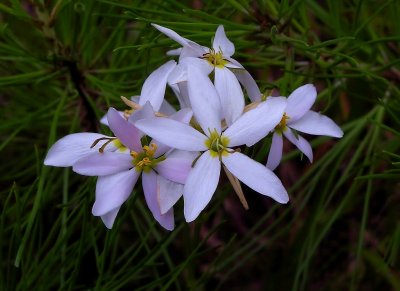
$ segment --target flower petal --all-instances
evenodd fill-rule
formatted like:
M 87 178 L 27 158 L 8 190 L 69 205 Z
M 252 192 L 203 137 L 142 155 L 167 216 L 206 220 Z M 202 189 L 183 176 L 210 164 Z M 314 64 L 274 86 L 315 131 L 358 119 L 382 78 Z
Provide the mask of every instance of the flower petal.
M 138 120 L 155 117 L 155 113 L 151 104 L 148 100 L 140 109 L 136 110 L 129 116 L 128 121 L 133 124 Z
M 195 117 L 201 127 L 206 134 L 215 129 L 220 133 L 221 131 L 221 121 L 220 114 L 221 110 L 220 99 L 216 90 L 209 78 L 195 67 L 188 67 L 188 89 L 191 106 Z
M 311 146 L 309 143 L 307 143 L 309 142 L 299 135 L 296 137 L 290 129 L 290 128 L 283 132 L 284 136 L 293 144 L 303 153 L 306 155 L 310 162 L 314 161 L 313 160 L 313 154 Z
M 125 171 L 133 167 L 132 158 L 129 154 L 116 152 L 105 152 L 101 153 L 97 152 L 82 158 L 76 162 L 73 166 L 73 171 L 82 175 L 91 176 L 102 176 L 114 174 L 123 171 Z
M 299 131 L 310 134 L 315 135 L 319 135 L 330 136 L 340 138 L 343 136 L 343 132 L 340 127 L 336 125 L 336 123 L 328 117 L 313 111 L 308 111 L 303 117 L 295 122 L 290 124 L 290 127 Z
M 216 31 L 215 36 L 213 42 L 213 47 L 216 52 L 221 51 L 222 51 L 224 56 L 230 57 L 234 54 L 235 50 L 234 44 L 228 39 L 225 33 L 223 25 L 219 25 Z
M 281 161 L 283 148 L 283 139 L 281 134 L 279 133 L 274 132 L 272 139 L 272 141 L 268 157 L 266 166 L 271 170 L 275 170 Z
M 248 71 L 244 70 L 234 70 L 234 73 L 236 77 L 246 90 L 247 94 L 252 102 L 262 101 L 261 100 L 261 95 L 262 95 L 255 81 Z
M 166 55 L 167 54 L 169 56 L 179 56 L 181 54 L 182 48 L 176 48 L 178 49 L 174 49 L 167 51 Z
M 75 162 L 84 157 L 93 153 L 96 153 L 101 146 L 103 143 L 99 143 L 91 149 L 91 145 L 98 139 L 103 138 L 107 138 L 107 136 L 101 134 L 95 133 L 74 133 L 66 136 L 58 140 L 49 150 L 44 161 L 45 165 L 61 167 L 67 167 L 72 166 Z
M 179 35 L 179 34 L 172 30 L 168 28 L 152 23 L 151 25 L 164 34 L 173 40 L 177 42 L 183 46 L 188 46 L 190 41 L 190 40 L 187 39 Z
M 103 222 L 108 229 L 111 229 L 113 225 L 120 208 L 121 207 L 118 207 L 114 209 L 101 216 L 100 216 Z
M 140 174 L 135 169 L 131 169 L 131 170 L 118 173 L 113 175 L 103 176 L 99 177 L 97 181 L 96 188 L 96 200 L 93 206 L 92 211 L 93 216 L 103 216 L 119 207 L 127 200 L 131 193 L 135 185 Z
M 184 213 L 186 221 L 189 222 L 195 220 L 200 213 L 207 205 L 211 199 L 215 191 L 218 184 L 220 174 L 221 164 L 218 158 L 210 156 L 210 151 L 205 151 L 197 161 L 194 167 L 187 178 L 183 193 L 184 199 Z
M 159 118 L 144 119 L 140 120 L 135 123 L 136 127 L 150 136 L 156 140 L 162 143 L 171 147 L 183 150 L 194 151 L 201 151 L 206 149 L 205 140 L 206 142 L 207 137 L 198 131 L 186 124 L 167 118 L 157 117 Z
M 286 106 L 286 98 L 280 97 L 276 97 L 272 98 L 268 98 L 265 102 L 260 103 L 257 107 L 245 113 L 233 123 L 230 127 L 225 130 L 224 135 L 228 137 L 230 141 L 229 146 L 231 147 L 246 144 L 247 146 L 251 146 L 266 136 L 280 121 L 283 115 L 284 110 Z
M 235 152 L 226 156 L 222 156 L 222 161 L 229 171 L 241 181 L 249 187 L 263 195 L 269 196 L 280 203 L 287 203 L 289 199 L 287 192 L 280 180 L 273 172 L 261 164 L 240 153 Z
M 306 112 L 310 110 L 311 107 L 314 103 L 316 99 L 317 94 L 315 86 L 311 84 L 307 84 L 298 88 L 289 95 L 287 102 L 286 115 L 291 118 L 288 121 L 288 125 L 302 117 Z
M 157 175 L 153 170 L 148 173 L 143 172 L 142 179 L 142 184 L 146 202 L 155 219 L 159 222 L 161 226 L 168 230 L 174 230 L 174 220 L 173 209 L 171 209 L 167 212 L 165 214 L 161 214 L 161 211 L 158 199 L 158 192 Z
M 193 159 L 191 159 L 167 157 L 164 161 L 161 162 L 157 165 L 156 170 L 160 175 L 174 182 L 184 184 L 191 169 Z
M 142 150 L 140 139 L 140 133 L 138 129 L 122 117 L 114 108 L 109 108 L 107 115 L 109 126 L 112 131 L 121 142 L 124 145 L 130 149 L 138 152 Z
M 155 111 L 159 111 L 159 110 L 164 99 L 165 92 L 167 81 L 169 75 L 176 66 L 176 61 L 171 60 L 160 67 L 150 74 L 144 83 L 142 88 L 140 97 L 139 101 L 139 105 L 143 106 L 148 100 L 153 107 Z
M 184 186 L 182 184 L 176 183 L 162 177 L 162 176 L 158 175 L 157 178 L 158 185 L 158 189 L 157 198 L 159 202 L 161 213 L 162 214 L 164 214 L 170 210 L 176 203 L 183 194 L 183 188 Z
M 164 101 L 163 101 L 161 106 L 159 110 L 159 112 L 167 115 L 171 115 L 175 113 L 176 111 L 176 110 L 169 102 L 164 99 Z
M 229 69 L 225 68 L 219 68 L 215 67 L 215 87 L 220 97 L 223 115 L 225 119 L 228 126 L 229 126 L 243 113 L 244 105 L 244 98 L 242 90 L 240 85 L 237 79 L 233 73 Z

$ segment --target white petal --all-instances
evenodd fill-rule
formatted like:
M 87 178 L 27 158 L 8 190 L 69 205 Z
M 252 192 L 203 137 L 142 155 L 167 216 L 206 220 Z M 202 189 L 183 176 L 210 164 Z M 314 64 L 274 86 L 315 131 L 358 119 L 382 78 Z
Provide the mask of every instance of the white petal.
M 177 42 L 183 46 L 188 46 L 190 41 L 188 39 L 184 38 L 174 31 L 168 28 L 152 23 L 151 25 L 164 34 L 173 40 Z
M 114 209 L 101 216 L 100 216 L 103 222 L 108 229 L 111 229 L 113 225 L 120 208 L 121 207 L 118 207 Z
M 131 170 L 118 173 L 113 175 L 103 176 L 99 177 L 97 181 L 96 188 L 96 200 L 93 206 L 92 211 L 93 215 L 98 216 L 103 216 L 119 207 L 127 200 L 131 193 L 135 185 L 140 174 L 135 169 L 131 169 Z
M 288 121 L 288 125 L 302 117 L 306 112 L 310 110 L 311 107 L 314 103 L 316 99 L 317 94 L 315 86 L 311 84 L 307 84 L 298 88 L 289 95 L 287 102 L 286 114 L 290 118 Z
M 240 85 L 237 79 L 233 73 L 229 69 L 225 68 L 215 68 L 215 87 L 220 97 L 223 115 L 225 119 L 228 126 L 229 126 L 243 113 L 244 105 L 244 98 L 242 90 Z
M 148 173 L 143 172 L 142 179 L 143 190 L 145 195 L 145 199 L 147 204 L 155 219 L 159 222 L 161 226 L 168 230 L 174 230 L 174 220 L 173 209 L 171 209 L 167 212 L 165 214 L 161 214 L 160 204 L 158 198 L 158 188 L 157 175 L 153 170 Z
M 161 213 L 161 214 L 165 214 L 166 212 L 172 208 L 182 195 L 183 193 L 183 185 L 178 183 L 176 183 L 162 177 L 162 176 L 158 175 L 157 177 L 158 185 L 158 190 L 157 195 L 160 207 Z
M 187 124 L 189 123 L 193 114 L 190 108 L 185 108 L 176 112 L 170 116 L 168 117 L 171 119 Z M 171 149 L 168 145 L 166 145 L 159 141 L 153 139 L 151 142 L 157 144 L 157 149 L 155 153 L 155 157 L 158 157 L 162 155 Z
M 272 141 L 268 157 L 266 166 L 271 170 L 275 170 L 281 161 L 283 148 L 283 139 L 281 134 L 279 133 L 274 132 L 272 139 Z
M 180 62 L 186 58 L 189 57 L 202 57 L 206 52 L 206 51 L 203 47 L 196 43 L 191 41 L 190 40 L 188 46 L 184 46 L 181 51 L 179 58 L 179 62 Z
M 330 136 L 340 138 L 343 136 L 343 132 L 340 127 L 336 125 L 336 123 L 328 117 L 313 111 L 308 111 L 303 117 L 295 122 L 290 124 L 290 127 L 299 131 L 310 134 L 315 135 L 319 135 Z
M 73 171 L 82 175 L 93 176 L 101 176 L 114 174 L 123 171 L 125 171 L 133 167 L 132 160 L 131 156 L 129 154 L 116 152 L 105 152 L 101 153 L 97 152 L 82 158 L 76 162 L 73 166 Z
M 236 77 L 246 90 L 247 94 L 252 102 L 262 101 L 261 100 L 261 95 L 262 95 L 255 81 L 248 71 L 244 70 L 235 70 L 234 73 Z
M 176 110 L 168 101 L 164 99 L 164 101 L 163 101 L 161 106 L 159 110 L 159 112 L 167 115 L 171 115 L 175 113 L 176 111 Z
M 220 51 L 221 50 L 222 51 L 224 56 L 230 57 L 234 54 L 235 50 L 234 44 L 228 39 L 225 33 L 224 28 L 222 25 L 218 25 L 220 26 L 217 28 L 213 42 L 213 47 L 216 52 Z
M 220 99 L 214 86 L 207 76 L 194 67 L 188 67 L 188 89 L 190 101 L 194 115 L 205 134 L 216 129 L 220 134 L 221 130 L 221 121 L 220 114 L 221 110 Z
M 100 142 L 92 148 L 90 148 L 94 141 L 100 138 L 107 138 L 107 136 L 101 134 L 95 133 L 74 133 L 76 134 L 71 134 L 64 137 L 59 140 L 50 148 L 44 161 L 45 165 L 61 167 L 67 167 L 72 166 L 75 162 L 84 157 L 93 153 L 99 152 L 97 151 L 104 143 Z
M 177 48 L 179 49 L 174 49 L 167 51 L 166 55 L 167 54 L 169 56 L 179 56 L 181 54 L 182 48 Z
M 184 197 L 184 213 L 186 221 L 189 222 L 195 220 L 200 213 L 207 205 L 211 199 L 215 191 L 218 184 L 220 173 L 221 165 L 218 157 L 212 157 L 209 151 L 206 151 L 197 161 L 194 167 L 187 178 L 183 193 Z
M 153 107 L 154 111 L 159 111 L 159 110 L 164 99 L 165 92 L 167 81 L 169 75 L 176 66 L 176 61 L 171 60 L 160 67 L 150 74 L 144 83 L 142 88 L 140 97 L 139 101 L 139 105 L 143 106 L 148 100 Z
M 151 104 L 148 100 L 140 109 L 136 110 L 129 116 L 128 121 L 133 124 L 138 120 L 155 117 L 155 113 Z
M 245 113 L 238 119 L 227 129 L 225 130 L 224 135 L 228 137 L 230 141 L 229 145 L 231 147 L 245 144 L 250 147 L 266 136 L 280 121 L 283 115 L 284 110 L 286 106 L 286 98 L 280 97 L 275 97 L 273 98 L 269 98 L 264 102 L 260 103 L 257 107 Z
M 229 62 L 225 64 L 225 67 L 233 69 L 240 69 L 244 70 L 244 68 L 239 62 L 234 59 L 233 58 L 224 56 L 224 59 L 228 61 Z
M 168 157 L 157 165 L 156 170 L 160 175 L 174 182 L 184 184 L 190 171 L 193 160 L 188 159 L 184 158 L 178 158 Z
M 313 154 L 311 146 L 304 138 L 299 135 L 295 136 L 289 127 L 288 129 L 283 132 L 284 136 L 292 143 L 303 153 L 306 155 L 310 162 L 314 161 L 313 160 Z
M 178 99 L 181 108 L 191 108 L 191 107 L 188 90 L 187 81 L 183 82 L 181 82 L 177 84 L 180 92 L 180 98 L 178 95 Z
M 229 171 L 241 181 L 248 186 L 259 193 L 270 197 L 280 203 L 287 203 L 289 199 L 287 192 L 280 180 L 273 172 L 261 164 L 240 153 L 235 152 L 226 156 L 222 156 L 222 161 Z
M 195 67 L 202 73 L 207 76 L 208 75 L 214 70 L 214 66 L 210 64 L 207 60 L 197 57 L 187 57 L 183 59 L 178 63 L 181 65 L 187 70 L 188 67 Z
M 122 117 L 120 115 L 114 108 L 109 108 L 107 115 L 109 126 L 112 131 L 121 142 L 124 145 L 130 149 L 138 152 L 142 150 L 140 139 L 140 133 L 138 129 Z
M 188 125 L 168 118 L 163 118 L 159 117 L 159 118 L 146 119 L 140 120 L 135 123 L 136 127 L 150 136 L 156 140 L 162 143 L 171 147 L 183 150 L 194 151 L 201 151 L 206 149 L 205 141 L 207 140 L 207 137 Z

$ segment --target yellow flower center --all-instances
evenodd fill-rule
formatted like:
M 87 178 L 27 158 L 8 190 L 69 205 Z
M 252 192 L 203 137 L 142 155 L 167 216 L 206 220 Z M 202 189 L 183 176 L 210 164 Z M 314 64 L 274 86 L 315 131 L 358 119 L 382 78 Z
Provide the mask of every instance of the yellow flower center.
M 114 146 L 119 150 L 117 151 L 123 152 L 127 150 L 127 147 L 123 145 L 119 139 L 114 139 L 113 142 Z
M 209 138 L 205 141 L 205 144 L 210 151 L 212 157 L 220 157 L 223 155 L 228 155 L 229 152 L 227 148 L 229 144 L 229 138 L 224 136 L 222 135 L 224 134 L 219 134 L 214 128 L 214 131 L 210 132 Z
M 287 113 L 285 112 L 282 117 L 281 121 L 279 123 L 275 128 L 275 130 L 281 133 L 286 130 L 287 127 L 286 126 L 287 120 L 291 118 L 285 114 Z
M 228 62 L 229 61 L 225 60 L 221 51 L 215 52 L 215 50 L 213 49 L 209 49 L 211 50 L 207 53 L 203 54 L 203 56 L 202 58 L 207 60 L 209 63 L 215 67 L 223 68 Z
M 154 158 L 154 155 L 157 149 L 157 145 L 154 143 L 152 143 L 148 146 L 143 146 L 143 151 L 139 152 L 131 151 L 130 154 L 132 158 L 132 162 L 135 167 L 136 171 L 141 172 L 141 171 L 148 172 L 153 169 L 157 164 L 166 159 L 165 156 L 157 157 L 159 158 Z

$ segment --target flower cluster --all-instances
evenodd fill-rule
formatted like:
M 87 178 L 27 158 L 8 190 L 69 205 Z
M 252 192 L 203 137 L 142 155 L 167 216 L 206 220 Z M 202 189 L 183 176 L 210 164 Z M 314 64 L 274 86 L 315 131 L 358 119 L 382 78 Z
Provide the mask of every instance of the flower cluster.
M 287 203 L 289 199 L 287 192 L 279 179 L 272 171 L 281 163 L 283 135 L 312 161 L 313 157 L 311 146 L 298 132 L 342 138 L 343 132 L 330 118 L 310 110 L 317 96 L 315 86 L 308 84 L 300 87 L 287 97 L 274 97 L 262 95 L 254 80 L 241 64 L 232 58 L 235 51 L 234 45 L 226 36 L 223 26 L 218 26 L 211 48 L 204 47 L 179 35 L 170 29 L 156 25 L 152 26 L 181 45 L 182 47 L 167 53 L 179 56 L 179 62 L 169 61 L 150 74 L 143 85 L 140 96 L 122 100 L 131 108 L 121 113 L 111 107 L 101 122 L 109 126 L 115 136 L 107 136 L 97 133 L 79 133 L 68 135 L 56 142 L 49 151 L 44 162 L 47 166 L 72 167 L 73 171 L 83 175 L 98 176 L 96 187 L 96 198 L 92 211 L 93 215 L 100 216 L 106 226 L 111 228 L 123 203 L 127 201 L 141 174 L 143 191 L 146 202 L 155 219 L 167 230 L 174 229 L 173 205 L 183 196 L 184 202 L 184 215 L 187 222 L 194 221 L 210 201 L 218 185 L 222 167 L 245 208 L 247 204 L 239 180 L 252 189 L 281 203 Z M 241 148 L 253 146 L 272 132 L 272 141 L 266 165 L 258 163 L 241 152 Z M 177 97 L 181 108 L 178 112 L 164 98 L 167 85 L 171 87 Z M 247 106 L 242 86 L 251 102 Z

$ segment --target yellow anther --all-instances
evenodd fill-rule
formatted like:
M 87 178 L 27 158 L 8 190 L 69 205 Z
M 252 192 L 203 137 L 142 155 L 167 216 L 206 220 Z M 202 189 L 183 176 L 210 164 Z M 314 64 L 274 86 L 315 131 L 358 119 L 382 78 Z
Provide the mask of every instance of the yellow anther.
M 282 117 L 281 121 L 279 123 L 275 128 L 276 130 L 283 131 L 286 129 L 286 124 L 288 119 L 290 119 L 290 117 L 286 115 L 286 112 L 285 112 Z
M 133 151 L 131 151 L 130 154 L 133 159 L 137 158 L 138 154 L 137 152 Z
M 127 120 L 134 111 L 134 109 L 129 109 L 131 110 L 124 110 L 124 116 Z
M 157 149 L 157 145 L 155 143 L 151 143 L 150 146 L 143 146 L 143 149 L 146 154 L 147 155 L 153 157 Z
M 225 66 L 228 62 L 229 61 L 225 60 L 223 55 L 221 51 L 215 52 L 215 50 L 213 49 L 209 49 L 211 50 L 207 53 L 205 55 L 204 53 L 202 58 L 207 60 L 209 63 L 215 67 L 219 67 L 221 68 Z

